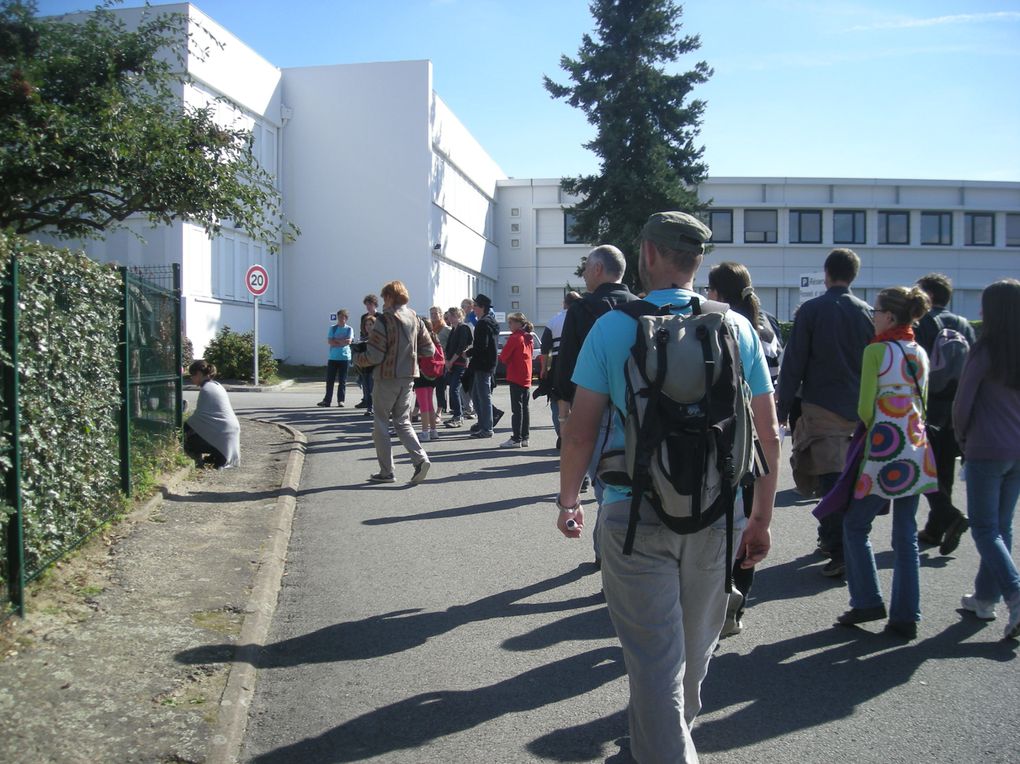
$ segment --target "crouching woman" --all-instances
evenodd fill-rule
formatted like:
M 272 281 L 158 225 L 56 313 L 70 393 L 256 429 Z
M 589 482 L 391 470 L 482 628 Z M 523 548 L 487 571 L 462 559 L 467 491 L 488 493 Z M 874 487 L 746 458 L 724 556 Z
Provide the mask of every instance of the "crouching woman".
M 240 430 L 239 423 L 233 411 L 226 391 L 215 379 L 216 367 L 200 359 L 193 362 L 189 368 L 190 381 L 200 389 L 195 411 L 184 425 L 184 451 L 200 467 L 208 463 L 218 469 L 238 466 L 240 462 L 239 454 L 240 450 L 239 442 Z

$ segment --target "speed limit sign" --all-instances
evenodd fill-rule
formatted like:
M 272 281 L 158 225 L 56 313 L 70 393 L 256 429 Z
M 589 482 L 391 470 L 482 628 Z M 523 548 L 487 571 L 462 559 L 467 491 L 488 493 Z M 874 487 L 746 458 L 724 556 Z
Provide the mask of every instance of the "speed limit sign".
M 256 264 L 248 268 L 245 278 L 246 287 L 251 294 L 256 297 L 262 296 L 267 291 L 269 284 L 269 279 L 268 274 L 264 267 Z

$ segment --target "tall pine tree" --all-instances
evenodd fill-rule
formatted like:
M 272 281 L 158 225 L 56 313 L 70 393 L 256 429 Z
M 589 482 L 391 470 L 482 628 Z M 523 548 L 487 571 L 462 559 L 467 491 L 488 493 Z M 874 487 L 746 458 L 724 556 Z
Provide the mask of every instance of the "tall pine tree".
M 597 131 L 596 138 L 584 145 L 600 158 L 601 174 L 563 179 L 563 190 L 583 198 L 571 211 L 577 217 L 572 233 L 591 244 L 614 244 L 624 251 L 628 260 L 627 283 L 637 283 L 637 240 L 644 222 L 653 212 L 672 209 L 692 212 L 702 208 L 695 187 L 708 173 L 702 158 L 704 148 L 695 145 L 706 103 L 689 97 L 694 86 L 706 82 L 713 72 L 703 60 L 690 71 L 669 75 L 664 66 L 701 47 L 699 36 L 680 36 L 682 8 L 671 0 L 593 0 L 590 9 L 596 24 L 595 37 L 585 33 L 577 57 L 561 56 L 561 66 L 569 75 L 571 85 L 561 85 L 544 76 L 544 85 L 553 97 L 566 99 L 570 105 L 582 109 Z

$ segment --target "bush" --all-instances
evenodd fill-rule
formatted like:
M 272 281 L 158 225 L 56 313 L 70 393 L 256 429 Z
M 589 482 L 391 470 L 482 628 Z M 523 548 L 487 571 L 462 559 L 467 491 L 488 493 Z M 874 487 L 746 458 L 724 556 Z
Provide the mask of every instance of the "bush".
M 182 336 L 182 363 L 185 372 L 194 360 L 194 351 L 192 342 L 187 336 Z
M 234 332 L 227 326 L 223 326 L 206 348 L 204 360 L 216 366 L 219 375 L 221 379 L 250 380 L 253 376 L 253 347 L 254 339 L 253 332 L 239 333 Z M 263 381 L 276 373 L 277 363 L 273 356 L 272 348 L 267 344 L 259 344 L 259 375 Z

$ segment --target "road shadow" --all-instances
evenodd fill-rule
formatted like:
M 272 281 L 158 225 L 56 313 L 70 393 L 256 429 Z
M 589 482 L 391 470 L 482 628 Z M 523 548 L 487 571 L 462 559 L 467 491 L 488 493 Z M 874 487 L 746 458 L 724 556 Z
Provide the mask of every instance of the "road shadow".
M 699 752 L 707 753 L 742 749 L 753 750 L 754 744 L 849 717 L 869 701 L 910 681 L 920 665 L 932 660 L 979 658 L 1008 663 L 1017 655 L 1007 642 L 965 642 L 986 625 L 973 618 L 965 619 L 928 638 L 908 644 L 885 635 L 856 628 L 836 627 L 757 647 L 746 655 L 731 653 L 715 657 L 702 691 L 705 711 L 737 707 L 732 714 L 696 725 L 694 735 Z
M 466 506 L 420 513 L 374 518 L 362 521 L 364 525 L 375 526 L 406 522 L 457 518 L 499 512 L 549 501 L 549 494 L 513 498 L 492 502 L 471 504 Z
M 602 647 L 547 664 L 494 684 L 467 691 L 446 690 L 423 693 L 376 709 L 337 726 L 321 735 L 281 747 L 251 759 L 252 764 L 318 764 L 359 761 L 383 756 L 396 751 L 417 749 L 436 739 L 485 724 L 505 715 L 529 711 L 584 695 L 620 678 L 626 673 L 619 647 Z M 580 761 L 579 754 L 591 750 L 597 739 L 580 739 L 581 732 L 577 728 L 554 739 L 542 740 L 549 757 L 561 761 Z M 618 723 L 600 731 L 600 736 L 618 737 L 620 731 Z
M 419 609 L 399 610 L 328 626 L 303 635 L 262 646 L 253 644 L 239 645 L 228 643 L 205 645 L 179 652 L 174 656 L 177 662 L 189 665 L 237 661 L 250 663 L 260 669 L 280 668 L 309 664 L 362 660 L 396 654 L 421 645 L 431 639 L 467 624 L 492 619 L 564 611 L 590 607 L 598 602 L 593 596 L 575 597 L 552 602 L 522 602 L 529 598 L 573 583 L 591 573 L 591 566 L 583 563 L 575 569 L 523 587 L 498 593 L 464 605 L 454 605 L 442 611 L 423 612 Z

